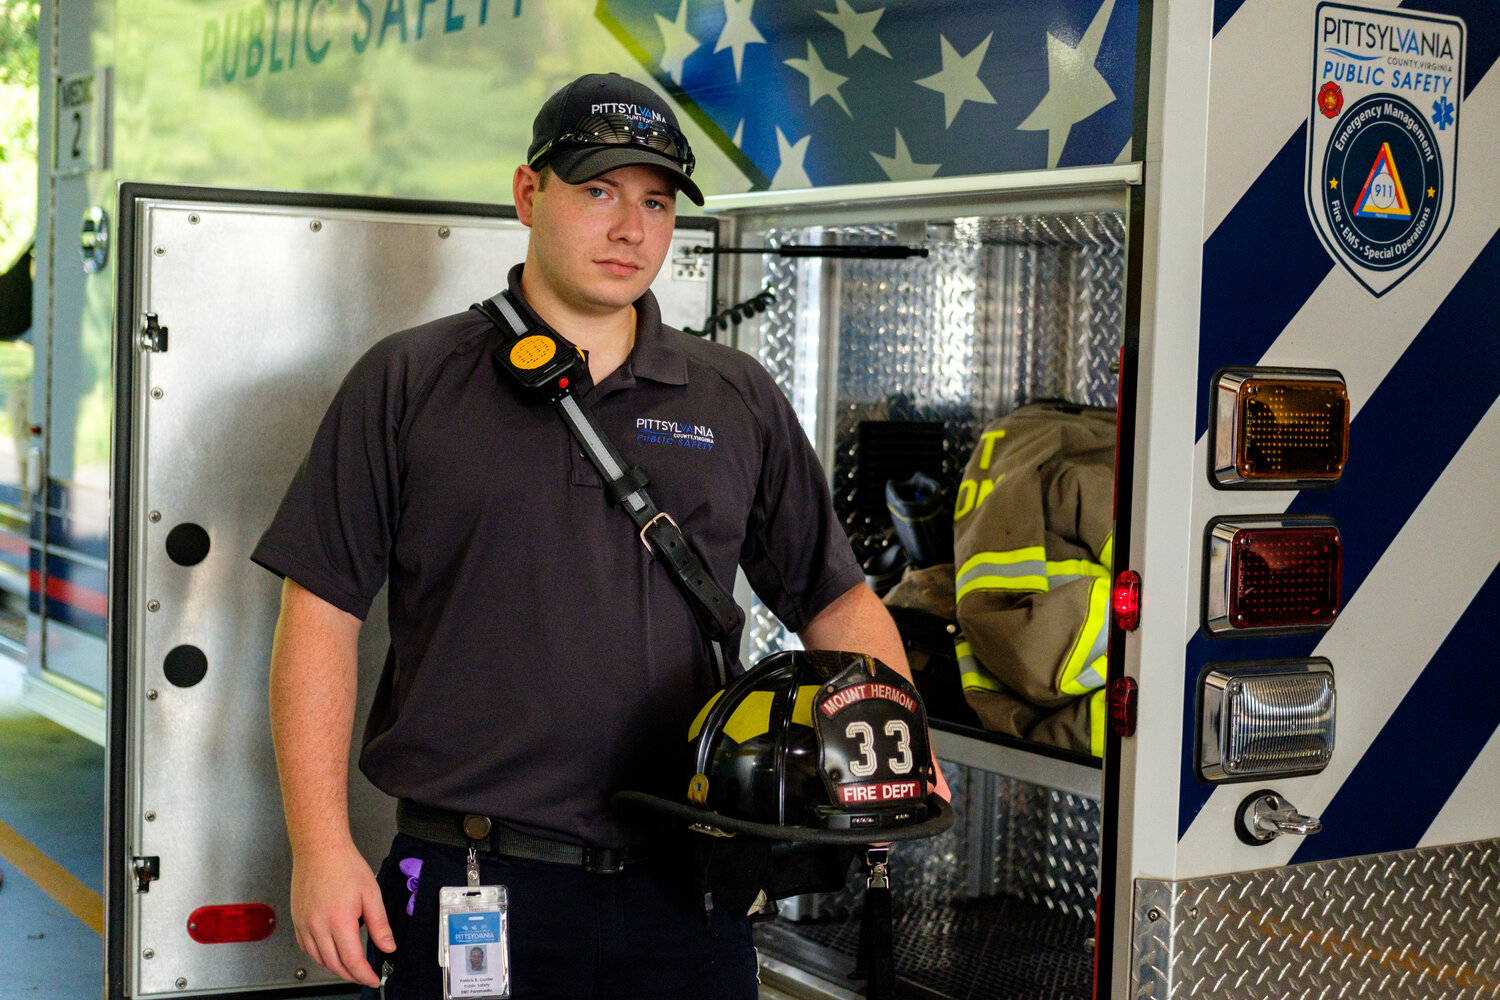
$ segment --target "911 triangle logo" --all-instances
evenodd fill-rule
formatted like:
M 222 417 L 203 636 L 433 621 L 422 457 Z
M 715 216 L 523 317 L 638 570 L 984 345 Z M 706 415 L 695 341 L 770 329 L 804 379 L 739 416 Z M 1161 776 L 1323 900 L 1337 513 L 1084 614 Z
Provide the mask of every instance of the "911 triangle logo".
M 1311 220 L 1330 254 L 1376 297 L 1384 294 L 1415 270 L 1441 240 L 1454 209 L 1459 111 L 1463 100 L 1464 23 L 1456 19 L 1323 2 L 1316 7 L 1314 62 L 1307 132 L 1306 202 Z
M 1391 150 L 1390 143 L 1385 141 L 1356 202 L 1353 214 L 1360 217 L 1410 219 L 1411 212 Z

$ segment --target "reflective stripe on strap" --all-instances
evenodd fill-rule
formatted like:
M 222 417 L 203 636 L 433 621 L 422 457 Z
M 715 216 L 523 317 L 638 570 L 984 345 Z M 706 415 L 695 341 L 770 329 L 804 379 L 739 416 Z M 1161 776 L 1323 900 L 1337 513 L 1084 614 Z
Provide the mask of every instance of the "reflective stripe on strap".
M 973 653 L 969 642 L 961 639 L 955 642 L 955 652 L 960 669 L 962 688 L 966 690 L 997 692 L 1006 690 L 1004 685 L 980 663 Z
M 1110 587 L 1108 578 L 1098 577 L 1091 582 L 1086 620 L 1078 633 L 1073 646 L 1062 666 L 1058 681 L 1059 693 L 1079 695 L 1085 694 L 1102 686 L 1104 682 L 1108 636 L 1107 629 Z
M 1077 579 L 1109 577 L 1109 572 L 1107 568 L 1091 561 L 1078 559 L 1076 560 L 1048 561 L 1046 567 L 1050 590 Z

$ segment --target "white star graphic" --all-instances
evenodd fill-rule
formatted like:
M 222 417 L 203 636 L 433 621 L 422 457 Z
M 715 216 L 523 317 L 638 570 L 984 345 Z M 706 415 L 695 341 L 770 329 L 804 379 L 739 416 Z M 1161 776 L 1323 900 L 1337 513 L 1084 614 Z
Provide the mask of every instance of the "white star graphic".
M 783 62 L 808 77 L 809 87 L 809 106 L 815 105 L 822 97 L 831 97 L 838 106 L 842 108 L 849 117 L 854 117 L 838 88 L 850 78 L 833 72 L 824 65 L 812 42 L 807 41 L 807 59 L 788 59 Z
M 801 138 L 795 143 L 789 142 L 779 126 L 776 129 L 779 158 L 779 164 L 770 184 L 770 189 L 809 188 L 813 186 L 806 172 L 803 164 L 811 138 L 810 134 Z
M 846 0 L 837 0 L 837 13 L 820 11 L 816 12 L 843 33 L 846 46 L 846 57 L 851 58 L 862 48 L 867 47 L 887 58 L 892 58 L 875 34 L 875 27 L 884 12 L 884 7 L 863 14 L 855 12 Z
M 914 163 L 902 134 L 896 128 L 894 155 L 889 157 L 870 151 L 872 155 L 890 180 L 906 180 L 927 179 L 933 177 L 941 165 L 937 163 L 925 164 Z
M 1048 167 L 1057 167 L 1073 123 L 1082 121 L 1115 100 L 1112 90 L 1094 65 L 1115 0 L 1105 0 L 1076 48 L 1048 32 L 1047 51 L 1049 91 L 1017 130 L 1048 130 Z
M 727 48 L 731 49 L 734 63 L 737 83 L 741 76 L 744 51 L 749 44 L 765 44 L 765 39 L 751 21 L 752 12 L 755 0 L 723 0 L 727 20 L 714 50 L 715 54 Z
M 675 21 L 669 21 L 657 13 L 653 15 L 663 38 L 664 50 L 659 62 L 662 68 L 676 83 L 681 84 L 684 65 L 687 58 L 701 46 L 701 42 L 688 32 L 686 25 L 687 0 L 682 0 Z
M 945 36 L 940 36 L 942 59 L 942 69 L 938 74 L 915 81 L 918 85 L 943 94 L 946 119 L 945 127 L 950 127 L 965 100 L 994 105 L 995 99 L 978 77 L 980 67 L 993 36 L 993 32 L 966 56 L 960 56 Z

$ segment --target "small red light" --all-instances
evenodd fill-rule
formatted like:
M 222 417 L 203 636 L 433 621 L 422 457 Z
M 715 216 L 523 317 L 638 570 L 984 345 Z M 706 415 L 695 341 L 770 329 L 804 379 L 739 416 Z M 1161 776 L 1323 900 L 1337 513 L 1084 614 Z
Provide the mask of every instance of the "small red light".
M 561 377 L 558 382 L 558 386 L 560 389 L 564 389 L 568 387 L 571 381 L 566 377 Z
M 1235 533 L 1230 550 L 1229 618 L 1233 628 L 1257 628 L 1326 625 L 1332 622 L 1339 610 L 1341 586 L 1342 549 L 1338 529 L 1332 526 L 1308 526 L 1300 527 L 1246 528 Z
M 1110 681 L 1107 688 L 1108 723 L 1112 732 L 1121 737 L 1128 737 L 1134 734 L 1136 727 L 1137 705 L 1137 684 L 1134 679 L 1127 677 L 1119 677 Z
M 270 936 L 275 926 L 275 912 L 265 904 L 252 903 L 202 906 L 191 913 L 188 919 L 187 927 L 190 937 L 198 943 L 211 944 L 260 941 Z
M 1124 570 L 1119 573 L 1114 582 L 1111 597 L 1111 607 L 1116 624 L 1124 631 L 1133 631 L 1138 627 L 1140 618 L 1140 596 L 1141 580 L 1139 574 L 1132 570 Z

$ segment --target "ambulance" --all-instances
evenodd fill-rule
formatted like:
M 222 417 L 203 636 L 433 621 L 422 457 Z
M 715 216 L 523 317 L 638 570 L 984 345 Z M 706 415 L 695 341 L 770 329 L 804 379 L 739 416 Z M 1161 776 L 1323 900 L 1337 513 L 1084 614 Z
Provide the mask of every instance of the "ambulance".
M 756 355 L 788 394 L 820 456 L 858 556 L 874 564 L 891 540 L 884 484 L 924 469 L 971 510 L 994 484 L 965 474 L 989 422 L 1043 400 L 1115 412 L 1111 551 L 1091 554 L 1102 588 L 1099 685 L 1087 694 L 1092 745 L 1073 749 L 989 729 L 964 714 L 976 669 L 923 690 L 959 819 L 940 839 L 894 851 L 895 964 L 903 996 L 1109 998 L 1493 997 L 1500 994 L 1500 693 L 1493 625 L 1500 617 L 1500 330 L 1500 9 L 1486 0 L 145 0 L 43 0 L 39 221 L 30 380 L 12 374 L 14 462 L 0 464 L 0 549 L 9 599 L 25 602 L 26 702 L 107 747 L 107 996 L 326 995 L 340 986 L 297 949 L 289 919 L 287 849 L 264 700 L 279 583 L 247 560 L 347 366 L 378 337 L 491 296 L 526 245 L 507 188 L 542 98 L 582 71 L 620 71 L 671 99 L 697 153 L 706 212 L 685 215 L 656 287 L 667 321 Z M 789 900 L 756 928 L 765 996 L 857 997 L 858 874 L 848 892 Z M 350 773 L 357 842 L 377 861 L 392 828 L 392 804 Z M 741 586 L 746 662 L 791 643 L 782 626 Z M 383 610 L 363 630 L 362 712 L 384 655 Z M 910 643 L 933 664 L 955 656 L 953 632 Z M 1015 551 L 971 579 L 1011 580 Z M 1043 551 L 1034 593 L 1053 579 Z

